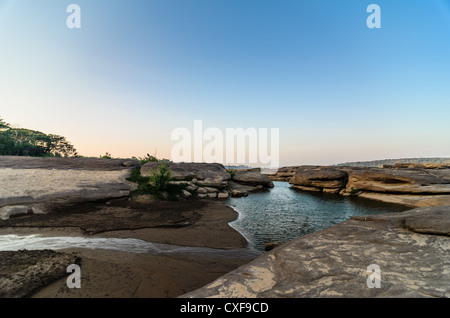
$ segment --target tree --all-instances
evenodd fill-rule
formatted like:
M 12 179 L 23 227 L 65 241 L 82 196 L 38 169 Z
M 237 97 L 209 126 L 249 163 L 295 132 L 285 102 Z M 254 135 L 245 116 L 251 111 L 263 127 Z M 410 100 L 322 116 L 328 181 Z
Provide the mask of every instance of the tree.
M 0 118 L 0 155 L 24 156 L 47 157 L 64 157 L 77 156 L 77 152 L 73 145 L 62 136 L 51 134 L 48 135 L 41 132 L 27 129 L 17 128 L 12 128 L 4 120 Z

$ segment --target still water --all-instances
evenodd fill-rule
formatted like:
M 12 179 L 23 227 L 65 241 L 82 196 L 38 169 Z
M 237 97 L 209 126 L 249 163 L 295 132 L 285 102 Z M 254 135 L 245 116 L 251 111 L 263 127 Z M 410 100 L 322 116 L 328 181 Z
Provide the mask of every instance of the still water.
M 258 250 L 262 251 L 265 243 L 272 242 L 284 243 L 303 235 L 315 232 L 345 221 L 354 216 L 388 213 L 405 211 L 409 208 L 401 205 L 388 204 L 367 199 L 343 197 L 338 195 L 306 192 L 291 188 L 288 182 L 274 182 L 275 187 L 268 192 L 252 193 L 246 198 L 230 198 L 227 203 L 239 212 L 239 218 L 229 224 L 247 238 L 251 246 Z

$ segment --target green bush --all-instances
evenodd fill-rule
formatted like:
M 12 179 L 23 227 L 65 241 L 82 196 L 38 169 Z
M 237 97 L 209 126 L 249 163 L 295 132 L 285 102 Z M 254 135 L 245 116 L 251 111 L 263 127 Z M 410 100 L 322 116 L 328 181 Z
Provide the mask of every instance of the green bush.
M 140 195 L 152 195 L 159 199 L 163 199 L 176 200 L 178 195 L 180 195 L 185 188 L 186 188 L 186 184 L 171 184 L 170 181 L 172 180 L 171 175 L 171 171 L 167 166 L 165 162 L 160 164 L 157 171 L 151 170 L 151 177 L 145 177 L 141 175 L 140 167 L 132 171 L 130 177 L 127 179 L 128 181 L 138 183 L 138 188 L 131 193 L 131 196 L 134 197 Z
M 155 189 L 157 193 L 161 193 L 167 190 L 168 185 L 171 180 L 172 180 L 171 176 L 171 172 L 169 168 L 167 166 L 165 162 L 164 162 L 159 165 L 159 169 L 158 172 L 157 172 L 152 169 L 151 168 L 152 175 L 150 178 L 150 183 L 151 181 L 154 185 Z
M 141 158 L 139 158 L 139 159 L 141 163 L 141 165 L 143 165 L 149 162 L 157 162 L 159 161 L 156 157 L 151 155 L 147 153 L 147 155 Z

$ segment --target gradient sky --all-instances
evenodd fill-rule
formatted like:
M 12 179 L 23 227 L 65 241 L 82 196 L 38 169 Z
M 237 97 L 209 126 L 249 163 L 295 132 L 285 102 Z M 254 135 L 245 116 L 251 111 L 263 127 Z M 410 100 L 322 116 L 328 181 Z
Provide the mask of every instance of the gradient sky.
M 0 117 L 13 125 L 66 136 L 83 156 L 98 156 L 108 151 L 115 157 L 143 156 L 148 153 L 169 159 L 174 142 L 170 133 L 179 126 L 193 130 L 194 120 L 202 120 L 204 128 L 280 128 L 280 165 L 322 164 L 390 158 L 450 156 L 450 0 L 397 1 L 328 0 L 107 0 L 0 0 Z M 366 6 L 376 2 L 381 8 L 381 29 L 368 29 Z M 81 29 L 68 29 L 66 7 L 74 2 L 81 7 Z

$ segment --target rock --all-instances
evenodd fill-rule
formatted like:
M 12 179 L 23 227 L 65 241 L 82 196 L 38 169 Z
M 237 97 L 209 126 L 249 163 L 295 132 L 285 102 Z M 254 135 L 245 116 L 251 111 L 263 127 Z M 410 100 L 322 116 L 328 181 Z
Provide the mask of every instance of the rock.
M 269 242 L 271 243 L 266 243 L 264 246 L 264 250 L 266 251 L 270 251 L 276 247 L 280 246 L 280 244 L 276 242 Z
M 198 187 L 194 185 L 188 185 L 186 188 L 187 191 L 192 192 L 198 189 Z
M 252 186 L 256 186 L 260 185 L 266 188 L 272 188 L 274 187 L 273 182 L 269 179 L 268 175 L 265 175 L 261 174 L 261 169 L 259 168 L 254 168 L 256 169 L 240 170 L 236 170 L 232 178 L 233 182 L 240 183 L 246 185 Z
M 228 183 L 222 179 L 220 178 L 213 179 L 209 178 L 206 179 L 197 181 L 196 183 L 198 186 L 209 187 L 224 188 L 226 187 Z
M 206 189 L 208 193 L 217 193 L 218 191 L 216 188 L 208 187 L 203 188 Z
M 171 170 L 172 174 L 171 175 L 174 180 L 191 180 L 195 179 L 202 180 L 209 179 L 217 181 L 217 182 L 230 180 L 230 174 L 226 170 L 223 165 L 215 163 L 180 163 L 166 162 L 167 167 Z M 141 167 L 141 174 L 144 176 L 152 176 L 152 171 L 157 171 L 161 162 L 148 162 Z
M 189 198 L 193 195 L 191 193 L 185 190 L 182 190 L 182 197 L 185 198 Z
M 383 298 L 450 297 L 450 263 L 448 251 L 450 250 L 450 206 L 445 207 L 419 208 L 399 213 L 355 217 L 335 226 L 296 239 L 262 255 L 253 261 L 225 275 L 206 286 L 182 296 L 198 298 L 214 297 L 231 298 L 315 298 L 320 297 Z M 373 282 L 373 264 L 380 269 L 380 288 L 370 288 L 368 282 Z
M 211 192 L 207 193 L 207 196 L 210 198 L 216 198 L 217 197 L 217 193 L 215 192 Z
M 198 193 L 197 196 L 199 198 L 207 198 L 208 196 L 208 194 Z
M 31 212 L 31 209 L 27 206 L 9 206 L 1 208 L 0 209 L 0 218 L 3 220 L 7 220 L 12 216 L 22 214 L 26 214 L 29 212 Z
M 340 190 L 346 186 L 348 179 L 348 174 L 347 172 L 335 169 L 318 167 L 318 168 L 309 169 L 299 168 L 296 173 L 294 177 L 289 182 L 293 184 L 298 188 L 304 190 L 312 189 L 325 192 L 332 193 L 339 193 Z
M 385 202 L 405 205 L 413 207 L 450 205 L 450 170 L 446 166 L 440 165 L 398 164 L 384 168 L 338 167 L 314 166 L 298 166 L 295 176 L 289 180 L 293 187 L 306 191 L 314 191 L 336 193 L 346 196 L 356 196 Z
M 290 167 L 283 167 L 278 169 L 275 174 L 269 174 L 268 176 L 270 180 L 275 181 L 286 181 L 288 182 L 295 174 L 298 167 L 296 166 L 292 166 Z
M 246 197 L 248 196 L 248 192 L 247 191 L 233 190 L 231 192 L 231 197 L 238 198 L 242 197 Z
M 219 192 L 217 196 L 218 199 L 225 199 L 229 198 L 229 194 L 228 191 L 221 191 L 223 192 Z
M 122 164 L 124 160 L 114 159 L 70 158 L 47 158 L 15 157 L 1 156 L 0 161 L 0 184 L 9 186 L 0 188 L 0 207 L 13 206 L 39 206 L 39 210 L 45 212 L 54 206 L 78 203 L 128 197 L 135 184 L 126 180 L 131 172 L 139 163 L 133 166 L 125 167 Z
M 197 190 L 197 193 L 200 194 L 207 194 L 208 192 L 208 190 L 207 189 L 203 187 L 199 187 Z

